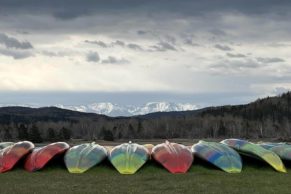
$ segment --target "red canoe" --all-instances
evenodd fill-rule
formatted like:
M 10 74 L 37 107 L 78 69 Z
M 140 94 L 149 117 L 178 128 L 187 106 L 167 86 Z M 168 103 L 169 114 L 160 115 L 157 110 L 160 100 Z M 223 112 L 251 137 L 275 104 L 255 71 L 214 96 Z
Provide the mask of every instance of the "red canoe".
M 26 160 L 24 167 L 27 171 L 32 172 L 42 169 L 47 163 L 57 155 L 62 154 L 67 150 L 69 149 L 69 145 L 67 143 L 63 142 L 56 142 L 58 143 L 53 143 L 46 146 L 34 149 L 31 154 L 29 154 Z
M 24 157 L 34 148 L 34 144 L 30 142 L 26 141 L 22 141 L 24 142 L 19 142 L 5 148 L 0 151 L 0 173 L 6 172 L 12 169 L 18 161 Z
M 193 154 L 192 154 L 190 149 L 187 147 L 183 145 L 175 143 L 171 143 L 167 141 L 165 143 L 159 144 L 155 146 L 152 150 L 152 157 L 158 162 L 166 168 L 169 172 L 174 173 L 186 173 L 191 166 L 193 161 Z

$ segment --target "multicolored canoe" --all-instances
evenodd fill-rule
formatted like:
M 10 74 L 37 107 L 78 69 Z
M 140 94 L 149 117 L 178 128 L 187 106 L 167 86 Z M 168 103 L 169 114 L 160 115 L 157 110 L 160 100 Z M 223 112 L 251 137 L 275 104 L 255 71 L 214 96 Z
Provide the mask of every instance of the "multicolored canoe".
M 13 142 L 1 142 L 0 145 L 0 150 L 5 148 L 6 147 L 7 147 L 14 144 Z
M 259 145 L 266 149 L 267 149 L 276 153 L 280 158 L 284 160 L 288 160 L 291 161 L 291 146 L 290 144 L 282 143 L 260 143 Z
M 271 165 L 274 169 L 280 172 L 287 172 L 285 167 L 279 156 L 275 153 L 260 146 L 253 143 L 249 142 L 245 140 L 235 139 L 227 139 L 220 142 L 229 146 L 237 151 L 242 154 L 248 156 L 262 160 L 266 162 Z
M 148 150 L 145 146 L 134 143 L 128 142 L 130 143 L 124 143 L 120 145 L 113 148 L 110 152 L 108 157 L 113 166 L 117 169 L 120 174 L 133 174 L 137 172 L 146 162 L 149 158 L 150 154 Z
M 187 147 L 181 144 L 173 143 L 166 141 L 165 143 L 159 144 L 155 146 L 152 150 L 152 157 L 159 163 L 166 168 L 169 172 L 174 173 L 186 173 L 191 166 L 194 158 L 190 148 Z
M 147 148 L 151 156 L 151 154 L 152 150 L 154 146 L 153 144 L 144 144 L 143 146 Z
M 53 143 L 46 146 L 34 149 L 27 157 L 24 167 L 27 171 L 32 172 L 42 169 L 48 162 L 56 156 L 59 155 L 63 154 L 66 150 L 68 150 L 70 146 L 67 143 L 63 142 L 56 142 L 58 143 Z
M 242 163 L 240 155 L 234 150 L 226 145 L 225 145 L 221 143 L 213 142 L 208 142 L 200 140 L 197 144 L 193 145 L 191 149 L 194 155 L 212 164 L 226 172 L 231 173 L 240 173 L 242 169 Z
M 94 142 L 92 143 L 87 143 L 75 146 L 69 149 L 66 153 L 64 158 L 66 167 L 70 173 L 83 173 L 88 170 L 92 167 L 98 164 L 104 160 L 107 156 L 107 151 L 104 147 L 99 145 Z
M 1 150 L 0 151 L 0 173 L 6 172 L 12 169 L 18 161 L 24 157 L 30 152 L 33 150 L 34 146 L 34 144 L 30 142 L 26 141 L 22 141 L 24 142 L 19 142 L 11 145 Z

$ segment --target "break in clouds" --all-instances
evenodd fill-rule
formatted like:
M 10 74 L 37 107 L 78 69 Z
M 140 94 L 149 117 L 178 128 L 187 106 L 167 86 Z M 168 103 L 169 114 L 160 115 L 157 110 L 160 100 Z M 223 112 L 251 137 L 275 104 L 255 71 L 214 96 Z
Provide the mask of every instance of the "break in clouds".
M 290 62 L 291 30 L 291 1 L 259 0 L 246 1 L 238 0 L 230 0 L 214 1 L 210 0 L 198 1 L 184 0 L 180 1 L 152 0 L 146 1 L 126 0 L 122 1 L 114 0 L 89 1 L 65 0 L 30 0 L 26 1 L 16 0 L 0 0 L 0 76 L 1 80 L 0 91 L 62 91 L 123 92 L 160 92 L 174 94 L 217 96 L 223 98 L 222 94 L 230 94 L 235 98 L 237 103 L 263 96 L 276 94 L 291 89 L 291 66 Z

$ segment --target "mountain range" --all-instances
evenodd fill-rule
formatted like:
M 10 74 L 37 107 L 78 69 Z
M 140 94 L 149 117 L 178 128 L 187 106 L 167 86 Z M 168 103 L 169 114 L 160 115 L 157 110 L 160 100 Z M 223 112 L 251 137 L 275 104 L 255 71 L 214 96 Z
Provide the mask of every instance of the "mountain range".
M 80 112 L 84 112 L 101 114 L 109 116 L 128 116 L 143 115 L 155 112 L 161 112 L 182 111 L 194 110 L 198 109 L 198 106 L 193 104 L 188 103 L 184 103 L 160 102 L 150 102 L 145 104 L 141 106 L 129 105 L 123 105 L 115 104 L 108 102 L 104 102 L 102 103 L 94 103 L 86 105 L 73 106 L 67 105 L 63 105 L 59 104 L 54 106 L 61 108 L 78 111 Z
M 109 102 L 102 102 L 98 103 L 93 103 L 85 105 L 70 105 L 58 104 L 54 105 L 55 107 L 82 112 L 93 113 L 105 115 L 114 117 L 119 116 L 130 116 L 143 115 L 156 112 L 165 112 L 180 111 L 184 111 L 195 110 L 199 108 L 197 105 L 188 103 L 184 103 L 162 102 L 149 102 L 144 104 L 140 106 L 134 105 L 122 105 Z M 9 105 L 10 106 L 21 106 L 26 107 L 37 108 L 41 106 L 34 104 L 22 104 L 20 105 L 16 104 Z M 0 105 L 1 106 L 3 107 L 8 105 Z
M 70 139 L 81 139 L 91 141 L 98 139 L 108 140 L 123 139 L 127 140 L 136 139 L 151 139 L 156 138 L 160 139 L 183 138 L 193 139 L 194 138 L 243 138 L 247 139 L 264 138 L 274 138 L 280 141 L 291 141 L 291 91 L 277 96 L 262 98 L 250 103 L 241 105 L 229 105 L 213 107 L 208 107 L 195 110 L 163 112 L 155 112 L 142 115 L 138 115 L 125 117 L 112 117 L 100 114 L 83 112 L 55 107 L 45 107 L 35 108 L 16 106 L 4 107 L 0 107 L 0 141 L 28 140 L 35 141 L 45 140 L 46 141 L 56 141 Z M 168 110 L 166 104 L 154 105 L 149 104 L 146 108 L 138 110 L 145 114 L 149 110 Z M 110 106 L 109 110 L 113 110 L 115 106 Z

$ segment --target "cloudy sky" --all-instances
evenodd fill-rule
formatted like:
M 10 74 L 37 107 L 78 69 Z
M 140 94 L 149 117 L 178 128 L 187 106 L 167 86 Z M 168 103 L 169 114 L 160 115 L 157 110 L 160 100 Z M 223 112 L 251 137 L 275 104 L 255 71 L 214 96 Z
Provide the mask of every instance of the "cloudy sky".
M 291 89 L 291 1 L 281 0 L 279 4 L 277 0 L 178 0 L 174 1 L 162 0 L 86 0 L 0 0 L 0 103 L 35 103 L 52 104 L 59 103 L 76 104 L 109 101 L 126 104 L 156 101 L 188 102 L 203 105 L 238 104 L 245 103 L 260 97 L 278 94 Z

